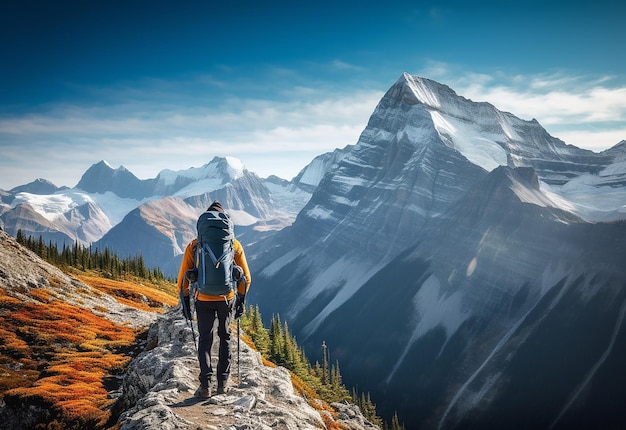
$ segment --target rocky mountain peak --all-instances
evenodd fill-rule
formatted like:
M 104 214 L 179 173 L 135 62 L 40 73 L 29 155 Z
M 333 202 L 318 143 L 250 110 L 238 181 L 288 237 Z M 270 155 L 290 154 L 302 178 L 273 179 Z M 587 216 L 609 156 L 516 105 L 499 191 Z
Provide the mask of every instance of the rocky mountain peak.
M 448 94 L 456 96 L 456 94 L 452 89 L 447 86 L 426 78 L 411 75 L 405 72 L 398 80 L 397 83 L 410 92 L 418 102 L 433 108 L 440 108 L 442 107 L 441 103 L 442 97 Z
M 37 194 L 42 195 L 51 194 L 61 189 L 51 182 L 42 178 L 39 178 L 34 181 L 27 184 L 16 187 L 10 190 L 11 193 L 16 194 L 20 192 L 27 192 L 33 194 Z
M 77 188 L 92 193 L 104 193 L 109 191 L 121 197 L 128 198 L 135 198 L 139 199 L 147 196 L 147 189 L 146 182 L 142 181 L 124 167 L 122 166 L 114 170 L 106 161 L 102 160 L 92 166 L 84 173 L 76 187 Z

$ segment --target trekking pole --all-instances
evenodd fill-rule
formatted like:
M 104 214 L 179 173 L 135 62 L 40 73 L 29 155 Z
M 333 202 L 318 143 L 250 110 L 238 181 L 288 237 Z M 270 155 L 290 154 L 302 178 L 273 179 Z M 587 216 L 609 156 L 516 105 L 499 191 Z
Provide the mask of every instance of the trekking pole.
M 188 326 L 190 327 L 192 334 L 193 341 L 196 354 L 198 354 L 198 348 L 195 330 L 194 331 L 193 323 L 192 319 L 186 319 L 185 317 Z M 191 317 L 191 309 L 189 309 L 189 314 Z M 183 305 L 185 307 L 186 307 L 184 303 Z
M 192 336 L 194 344 L 194 349 L 198 355 L 198 347 L 196 338 L 196 334 L 193 325 L 191 304 L 188 307 L 185 300 L 184 291 L 182 287 L 180 290 L 180 297 L 181 305 L 183 309 L 190 318 L 190 319 L 185 318 L 186 321 L 192 332 Z M 190 298 L 189 302 L 191 303 L 192 292 L 192 286 L 195 281 L 192 274 L 193 270 L 187 270 L 185 276 L 190 284 L 190 288 L 189 295 L 190 293 Z M 194 303 L 195 306 L 195 300 Z
M 195 348 L 196 355 L 198 355 L 198 348 L 196 336 L 193 326 L 193 321 L 189 320 L 188 322 L 192 332 L 193 341 L 194 345 L 194 350 Z
M 237 328 L 238 346 L 237 353 L 238 373 L 238 387 L 241 387 L 241 374 L 240 353 L 240 344 L 241 340 L 240 335 L 240 318 L 238 318 L 237 321 Z

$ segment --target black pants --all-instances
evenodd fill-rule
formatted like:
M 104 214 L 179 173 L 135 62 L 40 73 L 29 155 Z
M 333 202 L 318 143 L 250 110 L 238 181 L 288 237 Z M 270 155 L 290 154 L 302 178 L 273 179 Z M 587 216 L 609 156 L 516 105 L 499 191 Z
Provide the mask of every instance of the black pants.
M 234 298 L 229 301 L 224 300 L 218 301 L 196 301 L 195 305 L 196 309 L 199 335 L 198 356 L 200 368 L 199 380 L 201 385 L 205 387 L 209 385 L 210 379 L 213 372 L 211 361 L 211 349 L 214 337 L 214 325 L 216 318 L 218 322 L 217 331 L 219 338 L 219 349 L 217 369 L 217 379 L 226 381 L 229 377 L 231 361 L 231 354 L 230 347 L 232 310 L 235 302 Z

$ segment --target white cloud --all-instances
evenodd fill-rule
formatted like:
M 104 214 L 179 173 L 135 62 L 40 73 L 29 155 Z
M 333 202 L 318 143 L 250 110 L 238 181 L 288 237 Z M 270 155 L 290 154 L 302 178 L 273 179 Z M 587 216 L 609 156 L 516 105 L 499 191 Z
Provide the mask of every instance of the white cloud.
M 519 75 L 508 75 L 502 72 L 495 72 L 491 74 L 481 74 L 469 72 L 457 72 L 456 67 L 433 61 L 424 70 L 432 78 L 448 85 L 460 95 L 475 101 L 487 101 L 500 110 L 506 111 L 526 120 L 535 118 L 553 135 L 568 143 L 583 148 L 599 151 L 613 146 L 626 138 L 626 83 L 610 76 L 569 76 L 563 72 L 525 76 Z
M 0 187 L 8 188 L 41 177 L 51 180 L 58 185 L 75 185 L 84 171 L 93 163 L 105 159 L 114 166 L 123 165 L 141 178 L 155 177 L 162 169 L 183 169 L 208 163 L 215 155 L 230 155 L 240 157 L 248 169 L 262 176 L 273 174 L 290 179 L 315 156 L 356 142 L 370 115 L 383 92 L 356 91 L 340 94 L 332 92 L 308 92 L 299 87 L 290 99 L 274 100 L 259 98 L 230 98 L 200 106 L 197 99 L 183 100 L 175 105 L 169 96 L 166 103 L 144 99 L 102 106 L 58 105 L 46 111 L 0 118 L 0 145 L 5 153 L 15 154 L 0 161 L 0 169 L 11 163 L 19 175 L 3 178 Z M 61 155 L 65 160 L 62 170 L 51 163 Z M 38 158 L 49 159 L 49 163 L 34 162 L 29 154 L 37 154 Z M 279 170 L 270 171 L 268 166 L 278 166 Z M 300 162 L 294 162 L 296 156 L 301 156 Z M 28 174 L 30 168 L 37 172 Z

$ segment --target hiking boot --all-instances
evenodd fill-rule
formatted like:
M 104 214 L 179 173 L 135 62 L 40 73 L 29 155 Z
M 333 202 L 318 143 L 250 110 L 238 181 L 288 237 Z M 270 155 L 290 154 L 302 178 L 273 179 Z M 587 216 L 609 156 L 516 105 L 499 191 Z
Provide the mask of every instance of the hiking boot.
M 228 384 L 227 380 L 218 380 L 216 394 L 225 394 L 228 389 Z
M 195 391 L 194 396 L 194 397 L 201 398 L 209 398 L 210 396 L 210 392 L 208 388 L 209 387 L 205 387 L 201 386 Z

